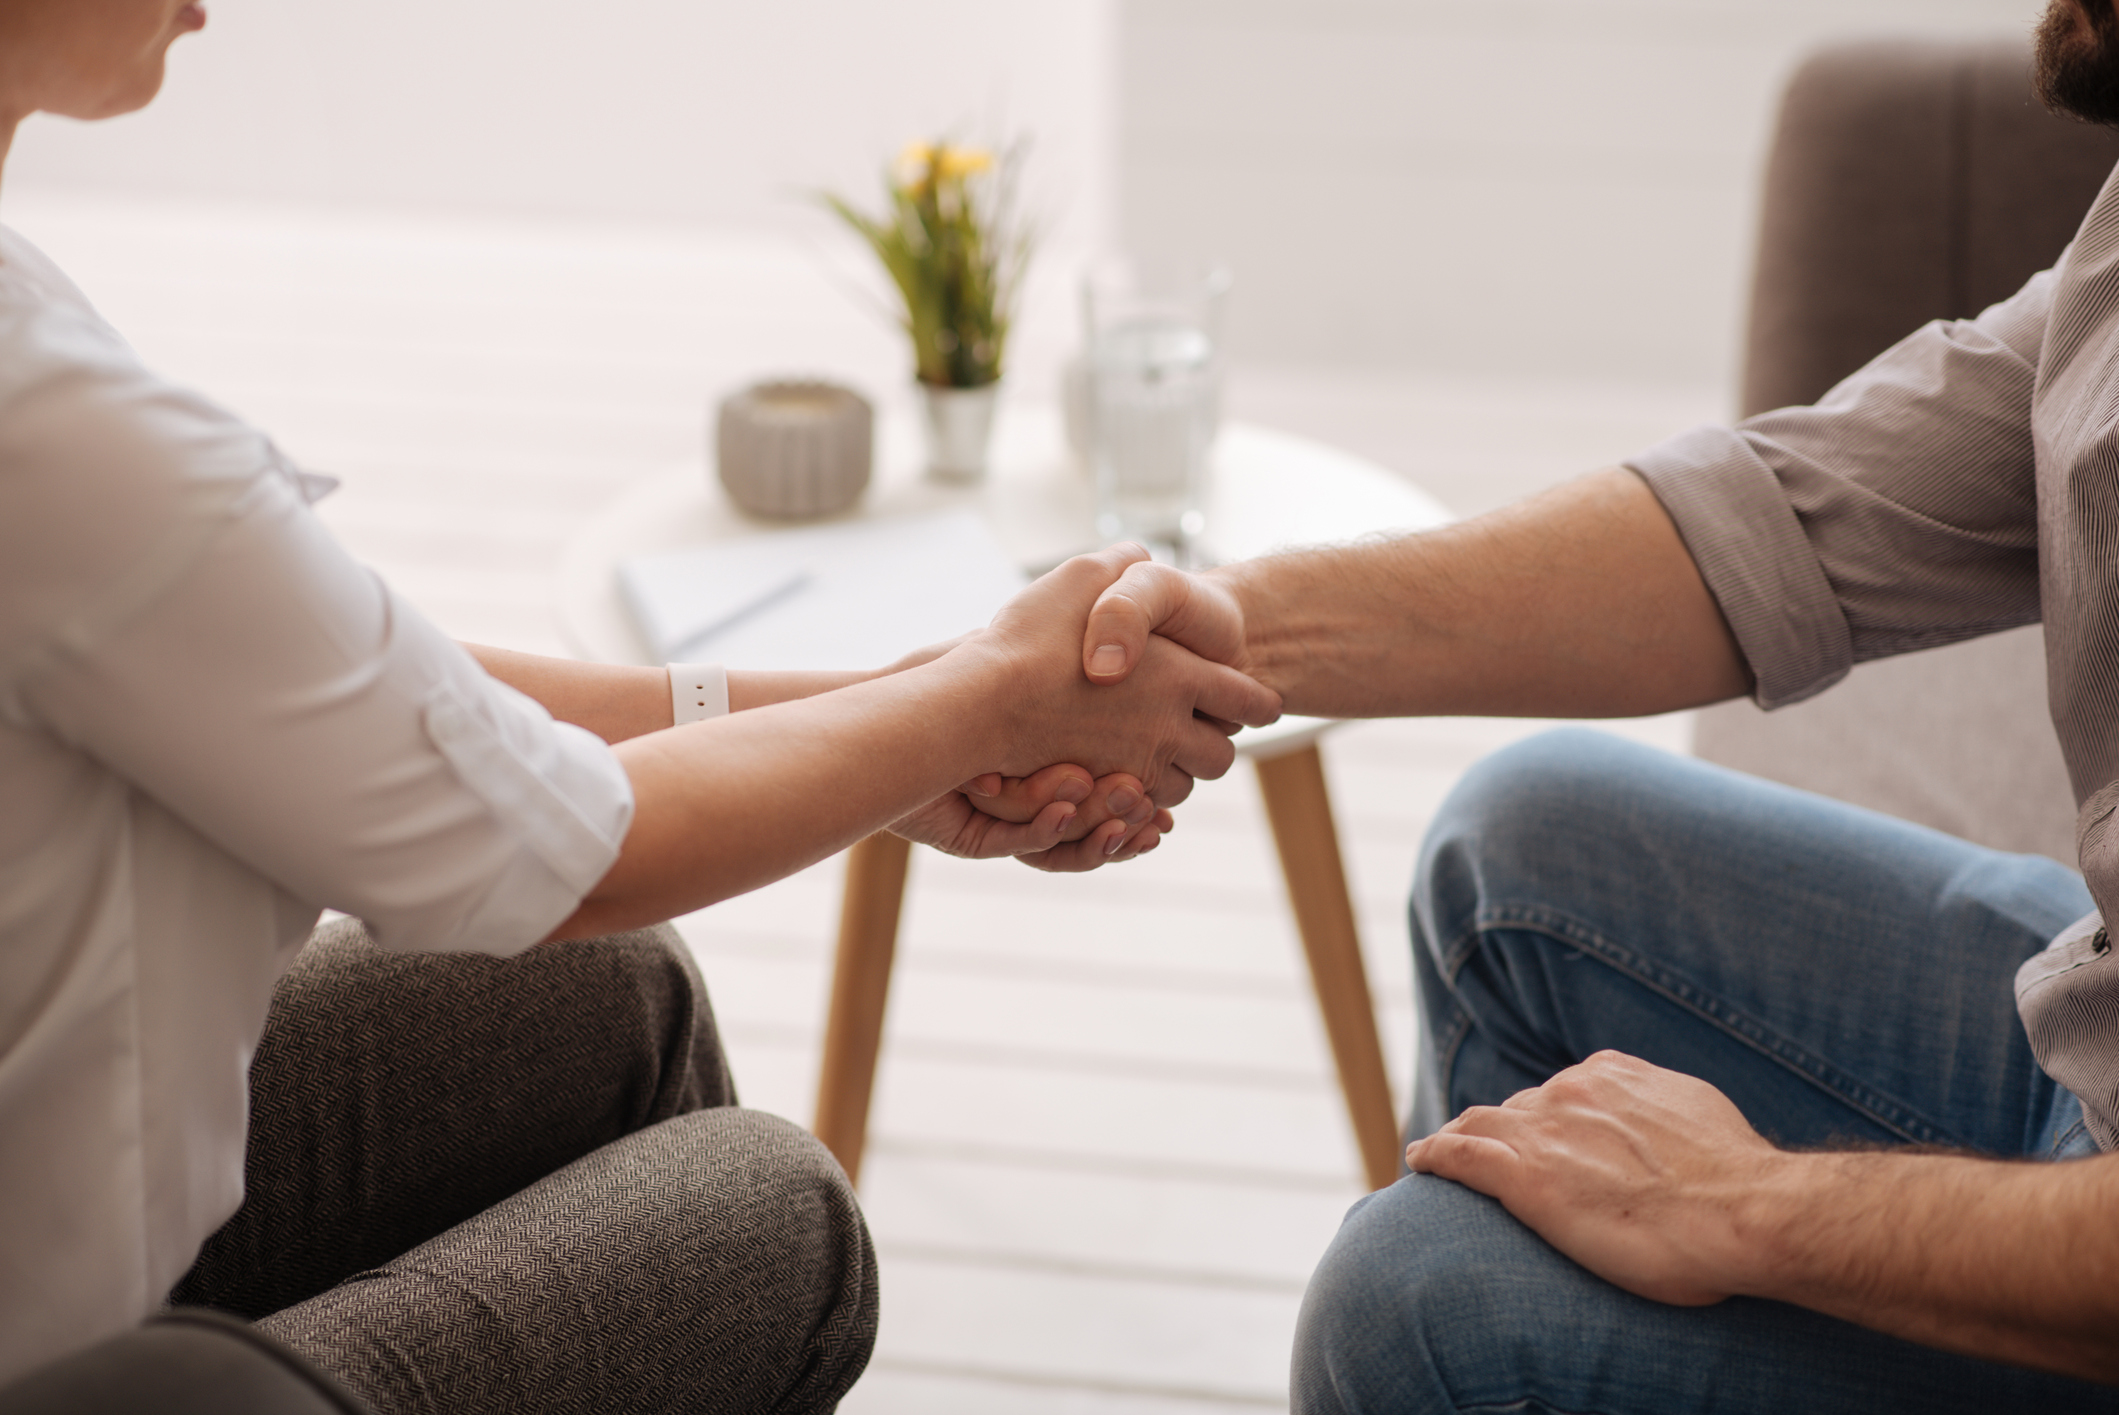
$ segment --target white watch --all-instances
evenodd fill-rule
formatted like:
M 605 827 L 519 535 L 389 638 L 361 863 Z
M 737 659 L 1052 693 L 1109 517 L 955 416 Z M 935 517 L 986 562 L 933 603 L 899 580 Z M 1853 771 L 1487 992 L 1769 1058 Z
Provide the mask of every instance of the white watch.
M 667 667 L 675 726 L 728 715 L 729 705 L 726 669 L 720 665 L 670 663 Z

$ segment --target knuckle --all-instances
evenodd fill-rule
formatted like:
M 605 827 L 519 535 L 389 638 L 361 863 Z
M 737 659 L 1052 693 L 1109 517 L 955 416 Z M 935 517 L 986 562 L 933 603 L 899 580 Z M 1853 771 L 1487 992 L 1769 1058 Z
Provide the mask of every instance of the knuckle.
M 1549 1098 L 1565 1102 L 1572 1102 L 1588 1099 L 1596 1089 L 1591 1078 L 1578 1067 L 1560 1073 L 1547 1082 L 1541 1090 Z

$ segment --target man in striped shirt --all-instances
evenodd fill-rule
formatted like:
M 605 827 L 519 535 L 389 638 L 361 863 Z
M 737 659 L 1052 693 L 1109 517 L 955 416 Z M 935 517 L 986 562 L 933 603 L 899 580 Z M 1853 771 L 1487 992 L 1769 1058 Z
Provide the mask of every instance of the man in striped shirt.
M 1518 507 L 1427 535 L 1242 563 L 1198 577 L 1137 565 L 1098 603 L 1083 648 L 1092 679 L 1122 678 L 1153 627 L 1257 677 L 1299 714 L 1631 716 L 1750 695 L 1769 708 L 1826 690 L 1858 662 L 2043 621 L 2053 719 L 2080 804 L 2080 877 L 2045 859 L 2002 854 L 1837 803 L 1574 730 L 1534 739 L 1477 767 L 1437 819 L 1421 858 L 1412 918 L 1425 1028 L 1408 1160 L 1413 1176 L 1355 1206 L 1310 1288 L 1297 1344 L 1293 1403 L 1302 1413 L 1452 1409 L 1837 1411 L 2119 1409 L 2119 1108 L 2119 967 L 2102 922 L 2119 897 L 2119 180 L 2108 184 L 2059 264 L 1974 320 L 1927 325 L 1810 406 L 1695 431 Z M 2110 0 L 2054 0 L 2039 29 L 2039 85 L 2049 107 L 2119 126 L 2119 19 Z

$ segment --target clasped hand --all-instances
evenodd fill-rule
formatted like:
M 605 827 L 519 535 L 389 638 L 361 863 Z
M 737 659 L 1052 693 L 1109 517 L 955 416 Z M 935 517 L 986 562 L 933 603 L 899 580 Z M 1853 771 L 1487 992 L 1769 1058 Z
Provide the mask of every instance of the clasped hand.
M 1139 546 L 1124 545 L 1070 560 L 1025 590 L 984 631 L 915 656 L 900 668 L 947 653 L 982 658 L 1005 686 L 1008 749 L 994 769 L 894 824 L 897 833 L 954 854 L 983 858 L 1011 854 L 1038 868 L 1079 872 L 1153 851 L 1173 825 L 1170 810 L 1189 796 L 1195 778 L 1217 779 L 1235 760 L 1230 737 L 1241 725 L 1265 725 L 1279 716 L 1279 697 L 1239 672 L 1152 630 L 1141 632 L 1123 672 L 1095 674 L 1082 645 L 1098 632 L 1090 615 L 1129 572 L 1150 562 Z M 1209 607 L 1183 626 L 1196 643 L 1231 654 L 1241 642 L 1241 624 L 1217 618 Z

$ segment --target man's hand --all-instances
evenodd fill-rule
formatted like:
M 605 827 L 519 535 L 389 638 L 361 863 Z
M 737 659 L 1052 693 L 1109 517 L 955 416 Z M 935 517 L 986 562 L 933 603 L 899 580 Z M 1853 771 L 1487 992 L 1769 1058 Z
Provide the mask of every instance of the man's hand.
M 1009 760 L 998 765 L 1003 774 L 1029 773 L 1053 761 L 1077 763 L 1099 774 L 1128 771 L 1160 800 L 1162 778 L 1172 766 L 1190 777 L 1217 778 L 1234 762 L 1230 723 L 1262 725 L 1278 718 L 1279 697 L 1239 672 L 1203 658 L 1161 636 L 1148 637 L 1122 682 L 1099 685 L 1082 678 L 1080 644 L 1091 606 L 1128 568 L 1147 558 L 1140 546 L 1122 545 L 1094 555 L 1076 557 L 1036 582 L 998 614 L 990 627 L 954 652 L 982 655 L 994 663 L 1016 706 L 1003 740 Z
M 1150 636 L 1159 634 L 1212 661 L 1250 672 L 1242 607 L 1226 585 L 1210 577 L 1198 576 L 1143 558 L 1128 565 L 1116 581 L 1103 591 L 1090 611 L 1082 645 L 1083 669 L 1093 683 L 1111 684 L 1123 681 L 1144 655 Z
M 1055 765 L 1026 778 L 1005 778 L 992 774 L 967 783 L 894 824 L 890 829 L 906 838 L 964 858 L 1017 857 L 1034 867 L 1057 872 L 1079 872 L 1129 860 L 1152 850 L 1172 827 L 1171 813 L 1149 798 L 1135 778 L 1119 772 L 1094 781 L 1080 766 Z M 1191 781 L 1172 769 L 1171 804 L 1179 803 L 1190 790 Z
M 1748 1207 L 1798 1160 L 1762 1138 L 1720 1091 L 1699 1080 L 1607 1050 L 1496 1107 L 1472 1107 L 1406 1151 L 1411 1169 L 1452 1179 L 1500 1201 L 1513 1215 L 1590 1272 L 1641 1296 L 1673 1304 L 1700 1305 L 1757 1288 L 1758 1251 L 1745 1225 Z
M 1759 1136 L 1723 1094 L 1704 1082 L 1607 1050 L 1496 1107 L 1474 1107 L 1407 1149 L 1408 1165 L 1489 1194 L 1564 1254 L 1617 1286 L 1665 1303 L 1699 1305 L 1738 1294 L 1793 1303 L 1923 1344 L 2119 1385 L 2119 1350 L 2111 1339 L 2119 1309 L 2111 1274 L 2119 1269 L 2119 1239 L 2108 1219 L 2119 1196 L 2119 1154 L 2061 1163 L 2008 1163 L 1985 1157 L 1912 1151 L 1786 1152 Z

